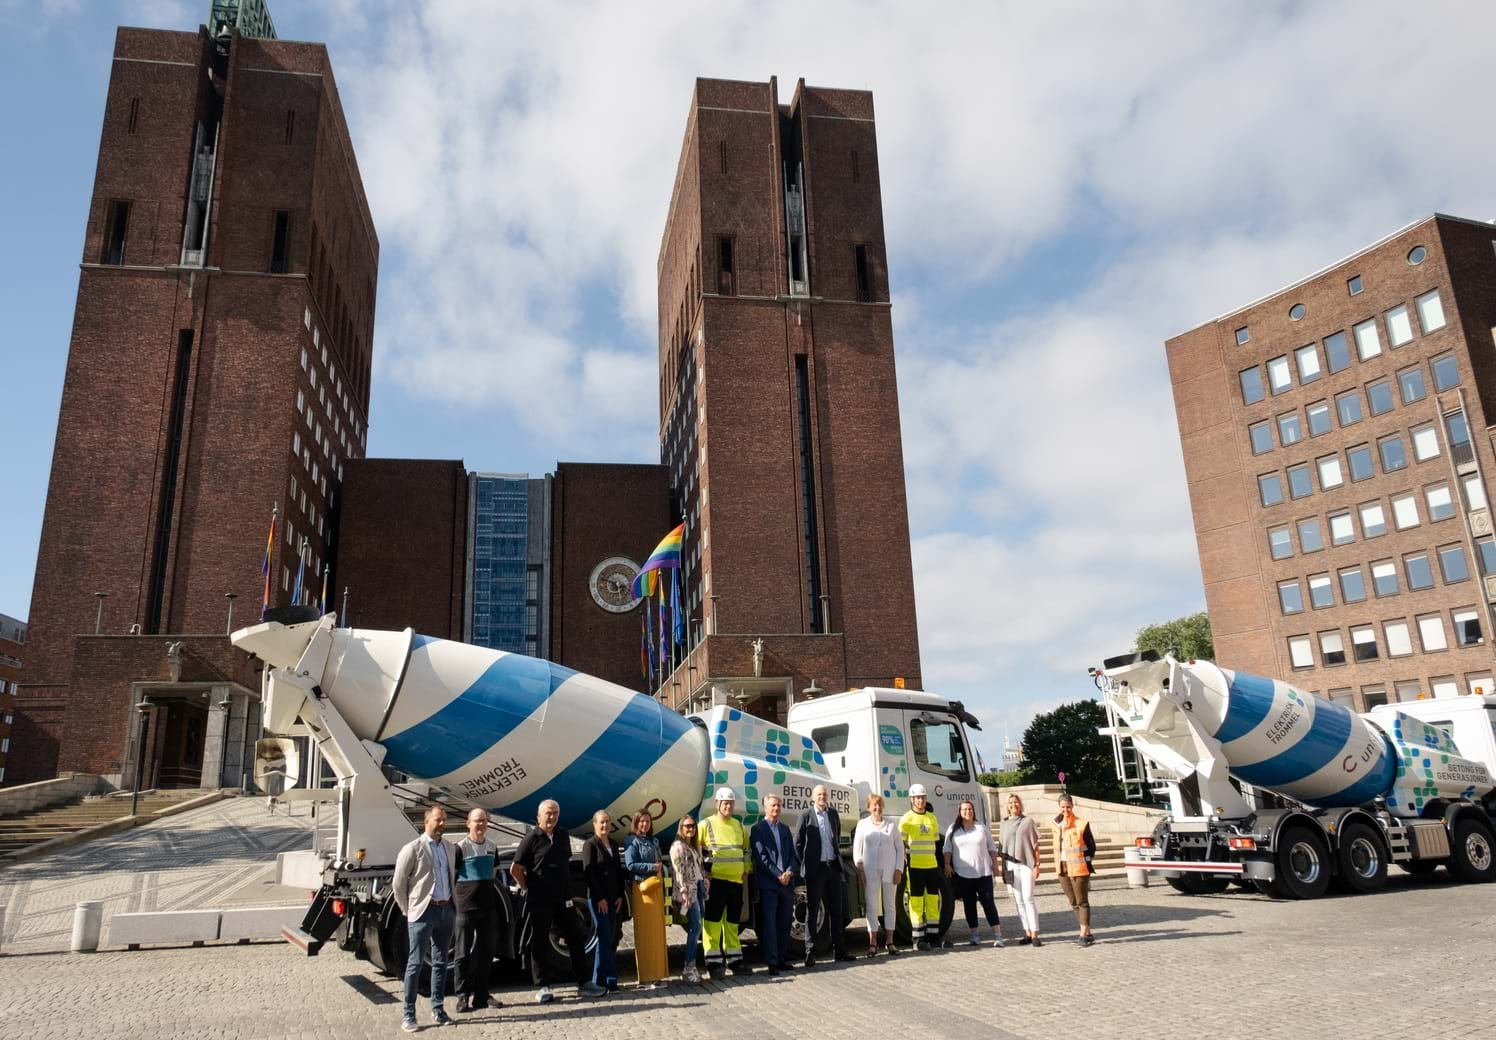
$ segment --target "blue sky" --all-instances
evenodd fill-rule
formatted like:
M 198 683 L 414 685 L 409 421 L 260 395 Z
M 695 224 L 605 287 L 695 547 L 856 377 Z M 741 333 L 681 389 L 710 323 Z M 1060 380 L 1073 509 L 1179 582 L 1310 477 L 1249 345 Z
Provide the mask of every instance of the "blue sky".
M 545 473 L 559 460 L 656 461 L 654 266 L 694 76 L 793 81 L 873 89 L 877 107 L 925 684 L 963 699 L 988 721 L 987 758 L 1036 711 L 1090 692 L 1084 666 L 1129 646 L 1136 627 L 1203 607 L 1162 341 L 1290 282 L 1435 209 L 1479 219 L 1496 215 L 1496 140 L 1482 130 L 1495 16 L 1488 5 L 1359 3 L 945 4 L 935 20 L 923 4 L 499 4 L 271 0 L 281 37 L 327 41 L 383 247 L 369 454 L 463 459 L 474 469 Z M 0 89 L 9 100 L 1 181 L 12 204 L 0 257 L 0 332 L 6 381 L 0 427 L 8 463 L 0 522 L 0 612 L 26 617 L 115 25 L 195 29 L 209 3 L 0 0 Z

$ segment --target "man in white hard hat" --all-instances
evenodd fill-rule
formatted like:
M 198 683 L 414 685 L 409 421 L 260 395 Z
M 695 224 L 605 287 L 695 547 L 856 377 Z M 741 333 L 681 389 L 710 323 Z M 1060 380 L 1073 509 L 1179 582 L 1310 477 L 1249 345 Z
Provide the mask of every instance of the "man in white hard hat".
M 736 974 L 750 971 L 743 960 L 739 931 L 744 885 L 750 870 L 748 831 L 733 814 L 736 800 L 733 788 L 722 786 L 715 792 L 716 814 L 705 818 L 701 825 L 701 842 L 711 878 L 703 923 L 703 942 L 708 969 L 714 978 L 721 978 L 729 968 Z
M 915 949 L 929 950 L 939 934 L 941 885 L 937 843 L 941 832 L 936 814 L 929 805 L 925 788 L 917 783 L 909 787 L 911 809 L 900 819 L 899 830 L 908 854 L 908 892 L 909 912 Z

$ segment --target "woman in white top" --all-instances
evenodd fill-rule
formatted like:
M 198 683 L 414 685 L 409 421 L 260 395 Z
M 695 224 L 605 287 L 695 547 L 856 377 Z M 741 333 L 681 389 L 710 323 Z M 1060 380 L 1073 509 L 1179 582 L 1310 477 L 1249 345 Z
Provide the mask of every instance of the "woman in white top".
M 897 907 L 896 892 L 903 873 L 904 855 L 902 840 L 895 821 L 883 817 L 884 799 L 880 794 L 872 793 L 866 799 L 869 815 L 858 821 L 853 840 L 853 859 L 864 890 L 869 938 L 869 957 L 877 955 L 880 944 L 890 954 L 898 953 L 894 940 Z M 880 904 L 882 909 L 881 928 L 879 917 Z
M 944 847 L 945 875 L 954 880 L 956 888 L 963 901 L 971 945 L 981 945 L 978 935 L 977 902 L 981 903 L 990 931 L 991 944 L 998 948 L 1004 947 L 999 918 L 994 899 L 993 876 L 1001 862 L 1001 855 L 990 829 L 977 820 L 974 802 L 966 798 L 959 803 L 957 820 L 948 830 Z

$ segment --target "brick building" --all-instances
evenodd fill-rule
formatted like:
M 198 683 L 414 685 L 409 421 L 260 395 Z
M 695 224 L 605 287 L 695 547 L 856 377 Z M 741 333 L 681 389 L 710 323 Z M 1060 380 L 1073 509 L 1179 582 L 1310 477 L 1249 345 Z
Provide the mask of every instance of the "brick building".
M 662 460 L 669 469 L 677 513 L 687 524 L 682 575 L 689 628 L 686 653 L 660 687 L 660 697 L 680 708 L 728 698 L 772 719 L 805 690 L 921 682 L 874 113 L 870 92 L 797 86 L 787 106 L 779 104 L 777 84 L 698 79 L 691 104 L 659 259 L 659 360 Z
M 26 623 L 0 613 L 0 786 L 6 783 L 7 763 L 11 750 L 11 735 L 14 719 L 17 687 L 21 679 L 24 660 L 26 633 Z
M 245 622 L 259 613 L 262 553 L 273 505 L 281 510 L 270 569 L 272 605 L 287 605 L 304 559 L 303 601 L 315 601 L 330 557 L 342 468 L 365 451 L 378 244 L 325 46 L 249 36 L 232 25 L 274 34 L 261 3 L 217 3 L 231 23 L 218 34 L 119 29 L 80 264 L 79 286 L 34 586 L 27 673 L 19 695 L 12 780 L 37 780 L 67 769 L 131 777 L 137 702 L 147 702 L 156 770 L 182 784 L 208 783 L 213 729 L 207 706 L 229 699 L 228 718 L 248 718 L 259 684 L 226 644 L 227 613 Z M 88 640 L 139 639 L 139 647 L 104 652 Z
M 1492 690 L 1491 602 L 1496 599 L 1496 551 L 1489 508 L 1496 412 L 1496 225 L 1435 214 L 1287 288 L 1168 341 L 1167 351 L 1216 656 L 1224 666 L 1282 678 L 1360 711 L 1381 703 Z

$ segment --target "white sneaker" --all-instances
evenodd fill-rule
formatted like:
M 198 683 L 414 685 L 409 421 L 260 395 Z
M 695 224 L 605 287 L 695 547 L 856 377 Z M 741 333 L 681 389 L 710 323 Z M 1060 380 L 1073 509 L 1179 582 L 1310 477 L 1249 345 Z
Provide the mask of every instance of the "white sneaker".
M 970 946 L 978 946 L 982 944 L 978 936 L 974 932 L 969 935 L 968 942 Z
M 537 1002 L 541 1004 L 548 1004 L 554 1002 L 554 994 L 549 986 L 542 986 L 537 994 Z
M 1001 935 L 994 934 L 992 942 L 993 948 L 1005 948 L 1005 943 Z

